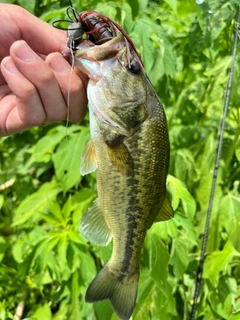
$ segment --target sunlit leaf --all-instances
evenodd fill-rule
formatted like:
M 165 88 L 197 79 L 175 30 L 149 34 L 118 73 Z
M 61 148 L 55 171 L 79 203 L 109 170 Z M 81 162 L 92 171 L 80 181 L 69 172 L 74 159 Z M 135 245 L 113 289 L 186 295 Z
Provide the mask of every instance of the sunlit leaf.
M 3 195 L 0 195 L 0 210 L 1 208 L 2 207 L 4 202 L 4 198 Z
M 215 287 L 218 281 L 218 276 L 220 272 L 226 273 L 227 271 L 227 267 L 229 263 L 233 258 L 234 257 L 240 257 L 240 253 L 236 251 L 231 242 L 229 240 L 224 247 L 222 251 L 216 251 L 212 253 L 207 257 L 205 261 L 203 277 L 208 278 L 211 283 L 212 283 Z
M 223 197 L 220 203 L 220 216 L 219 218 L 221 222 L 221 226 L 225 228 L 227 231 L 232 242 L 237 249 L 240 250 L 239 238 L 240 222 L 240 197 L 235 195 L 231 193 L 228 193 L 227 195 Z
M 1 262 L 5 254 L 6 248 L 7 250 L 8 245 L 6 241 L 3 237 L 0 236 L 0 262 Z
M 82 276 L 83 278 L 86 283 L 86 284 L 90 284 L 93 279 L 97 274 L 97 272 L 95 264 L 93 259 L 90 255 L 89 253 L 81 253 L 81 267 L 80 265 Z
M 35 219 L 39 217 L 39 213 L 44 212 L 45 209 L 49 207 L 52 200 L 56 198 L 57 194 L 61 191 L 61 189 L 55 180 L 51 182 L 47 182 L 41 186 L 38 191 L 32 194 L 23 201 L 17 209 L 14 216 L 13 225 L 16 226 L 24 223 L 30 219 L 35 218 Z
M 172 196 L 172 205 L 174 210 L 176 210 L 181 202 L 184 212 L 190 220 L 192 220 L 194 216 L 196 209 L 196 204 L 193 198 L 182 181 L 179 180 L 170 175 L 168 175 L 167 183 L 167 187 L 170 192 Z
M 192 245 L 191 244 L 197 245 L 196 244 L 196 232 L 193 224 L 192 221 L 178 212 L 176 212 L 174 216 L 174 220 L 177 224 L 180 230 L 180 234 L 181 234 L 183 240 L 186 240 L 186 244 Z
M 38 307 L 38 308 L 34 314 L 32 316 L 33 319 L 44 320 L 51 320 L 52 318 L 51 308 L 50 308 L 49 304 L 46 303 L 42 306 Z
M 80 307 L 79 298 L 79 292 L 80 294 L 79 285 L 79 276 L 77 272 L 75 272 L 72 277 L 71 290 L 72 295 L 71 302 L 71 309 L 70 318 L 75 319 L 80 319 L 81 317 Z
M 170 263 L 173 267 L 174 273 L 177 278 L 181 278 L 184 272 L 185 272 L 189 262 L 188 254 L 188 250 L 186 245 L 183 241 L 176 239 L 173 240 L 170 262 Z
M 19 5 L 23 6 L 25 8 L 32 13 L 34 13 L 35 6 L 36 4 L 36 0 L 17 0 L 19 1 Z
M 48 134 L 40 139 L 30 150 L 29 152 L 32 154 L 28 162 L 28 164 L 30 164 L 36 162 L 42 162 L 49 161 L 51 158 L 54 149 L 64 138 L 67 139 L 67 137 L 71 132 L 79 130 L 79 127 L 74 126 L 67 128 L 63 126 L 58 126 L 58 127 L 51 130 L 49 130 Z
M 158 238 L 156 234 L 151 234 L 150 242 L 151 244 L 149 252 L 150 256 L 150 274 L 154 281 L 156 281 L 160 286 L 164 283 L 166 282 L 168 273 L 168 267 L 169 255 L 167 246 Z
M 61 183 L 65 192 L 76 184 L 80 182 L 80 160 L 81 156 L 86 144 L 89 139 L 89 130 L 86 128 L 82 128 L 81 132 L 75 134 L 69 135 L 69 138 L 63 141 L 58 148 L 56 153 L 53 157 L 54 166 L 55 168 L 57 177 Z

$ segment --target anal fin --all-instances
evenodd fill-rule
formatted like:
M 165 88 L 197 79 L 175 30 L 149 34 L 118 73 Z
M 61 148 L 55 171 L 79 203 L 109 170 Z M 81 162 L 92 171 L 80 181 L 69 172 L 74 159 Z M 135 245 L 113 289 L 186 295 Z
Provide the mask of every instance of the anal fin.
M 108 226 L 100 209 L 98 203 L 98 199 L 96 199 L 93 204 L 88 210 L 83 217 L 80 224 L 80 228 L 79 229 L 81 234 L 89 241 L 94 244 L 101 246 L 105 246 L 110 242 L 112 238 Z
M 159 213 L 158 214 L 154 222 L 156 222 L 165 221 L 170 219 L 173 218 L 174 214 L 174 213 L 173 209 L 168 199 L 167 195 L 165 195 L 165 198 L 162 206 Z

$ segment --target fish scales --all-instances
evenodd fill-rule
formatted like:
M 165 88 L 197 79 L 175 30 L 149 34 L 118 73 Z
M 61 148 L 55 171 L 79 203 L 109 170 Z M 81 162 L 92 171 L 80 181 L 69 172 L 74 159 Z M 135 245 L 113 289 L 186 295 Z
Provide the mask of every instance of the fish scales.
M 111 258 L 91 283 L 86 293 L 86 301 L 91 302 L 108 299 L 119 318 L 125 320 L 129 319 L 133 311 L 136 299 L 139 274 L 139 261 L 142 247 L 147 231 L 155 221 L 167 220 L 173 216 L 172 209 L 166 197 L 166 181 L 169 159 L 169 145 L 167 124 L 164 111 L 147 77 L 141 68 L 137 74 L 130 74 L 125 62 L 127 57 L 126 42 L 121 34 L 103 45 L 98 46 L 97 50 L 113 48 L 117 54 L 109 59 L 98 61 L 95 47 L 80 49 L 75 53 L 75 66 L 88 75 L 90 79 L 88 84 L 89 114 L 91 139 L 83 154 L 81 164 L 81 173 L 85 174 L 97 170 L 97 180 L 98 198 L 84 216 L 81 222 L 80 231 L 91 242 L 100 245 L 106 245 L 113 239 L 113 249 Z

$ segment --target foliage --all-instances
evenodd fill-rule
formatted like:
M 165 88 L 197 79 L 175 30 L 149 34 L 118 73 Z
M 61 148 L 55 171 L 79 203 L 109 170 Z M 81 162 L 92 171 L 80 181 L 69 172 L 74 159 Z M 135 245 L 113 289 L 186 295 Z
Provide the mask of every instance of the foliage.
M 168 319 L 172 320 L 189 319 L 210 191 L 223 104 L 230 63 L 238 0 L 204 1 L 200 6 L 193 0 L 184 1 L 170 0 L 160 1 L 140 0 L 110 1 L 85 0 L 80 3 L 73 0 L 73 6 L 79 11 L 92 9 L 104 13 L 121 24 L 134 41 L 143 59 L 148 75 L 164 105 L 168 119 L 171 147 L 171 161 L 167 185 L 175 212 L 175 218 L 167 222 L 155 224 L 148 233 L 144 246 L 141 261 L 141 273 L 138 297 L 133 319 Z M 80 126 L 70 125 L 66 131 L 64 122 L 34 129 L 0 140 L 0 320 L 13 319 L 17 306 L 21 301 L 24 305 L 23 318 L 43 320 L 117 319 L 107 301 L 95 304 L 85 304 L 84 297 L 86 288 L 98 271 L 109 258 L 111 253 L 111 244 L 107 247 L 96 247 L 86 242 L 78 232 L 79 221 L 96 196 L 96 175 L 81 177 L 79 171 L 81 153 L 89 137 L 87 118 Z M 230 103 L 223 145 L 223 152 L 216 189 L 201 292 L 196 319 L 202 320 L 221 319 L 233 320 L 240 319 L 240 238 L 240 115 L 239 100 L 240 55 L 238 51 Z M 19 4 L 49 23 L 64 18 L 68 1 L 43 0 L 17 0 Z

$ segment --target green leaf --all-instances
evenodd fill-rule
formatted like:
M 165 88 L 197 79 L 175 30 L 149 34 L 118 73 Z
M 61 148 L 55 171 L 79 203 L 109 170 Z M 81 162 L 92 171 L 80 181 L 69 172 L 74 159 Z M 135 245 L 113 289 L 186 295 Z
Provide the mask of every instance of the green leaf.
M 216 251 L 212 253 L 206 258 L 204 266 L 203 278 L 209 279 L 213 286 L 216 286 L 218 282 L 218 277 L 220 272 L 226 273 L 229 263 L 233 258 L 234 257 L 240 257 L 240 253 L 236 251 L 236 250 L 233 246 L 230 240 L 225 244 L 225 245 L 222 251 Z
M 161 283 L 161 285 L 150 277 L 148 270 L 144 269 L 140 275 L 139 286 L 139 290 L 138 294 L 137 303 L 133 315 L 133 319 L 140 320 L 145 320 L 150 318 L 153 319 L 158 319 L 159 315 L 163 316 L 163 319 L 170 319 L 170 313 L 176 314 L 175 310 L 175 305 L 174 300 L 171 293 L 171 286 L 167 282 Z
M 42 320 L 50 320 L 52 319 L 52 315 L 50 306 L 46 303 L 42 306 L 38 307 L 38 308 L 33 314 L 31 317 L 31 319 Z
M 237 249 L 240 250 L 239 238 L 240 228 L 240 197 L 233 194 L 229 192 L 226 196 L 223 197 L 220 203 L 220 214 L 219 218 L 220 222 L 219 227 L 221 226 L 226 229 L 229 235 L 229 238 Z
M 21 263 L 23 260 L 23 247 L 25 244 L 25 239 L 19 239 L 12 247 L 12 252 L 14 259 L 17 263 Z
M 42 272 L 45 268 L 49 260 L 49 254 L 54 247 L 57 246 L 58 242 L 59 242 L 60 238 L 56 236 L 46 236 L 46 237 L 41 240 L 43 241 L 40 241 L 36 248 L 33 260 L 37 259 L 37 262 L 39 265 Z
M 110 319 L 112 320 L 111 316 L 113 315 L 113 311 L 111 306 L 109 300 L 105 300 L 97 303 L 94 303 L 94 309 L 96 312 L 98 319 Z
M 89 129 L 82 127 L 80 133 L 74 133 L 68 136 L 68 138 L 63 141 L 58 148 L 56 153 L 53 158 L 54 165 L 57 177 L 60 181 L 62 185 L 64 192 L 68 191 L 71 188 L 75 185 L 80 182 L 80 158 L 87 142 L 89 139 Z
M 69 196 L 63 207 L 63 215 L 66 221 L 71 217 L 71 213 L 73 209 L 72 203 L 72 199 L 71 196 Z
M 0 210 L 2 207 L 4 202 L 4 198 L 3 195 L 0 195 Z
M 172 7 L 171 8 L 175 13 L 177 6 L 177 1 L 175 0 L 163 0 L 170 6 L 168 7 Z
M 133 319 L 145 320 L 148 319 L 153 299 L 153 294 L 154 280 L 150 277 L 149 276 L 149 272 L 146 268 L 140 274 L 138 294 L 137 301 L 134 311 L 133 315 Z
M 189 17 L 187 16 L 195 14 L 199 15 L 199 7 L 197 5 L 195 0 L 188 0 L 187 2 L 179 1 L 177 4 L 177 13 L 179 17 L 184 18 Z
M 96 267 L 94 261 L 92 257 L 89 253 L 83 253 L 82 251 L 81 256 L 81 263 L 80 267 L 82 276 L 86 284 L 90 284 L 94 277 L 96 276 L 97 272 Z
M 79 127 L 75 126 L 74 126 L 67 128 L 63 126 L 59 126 L 55 128 L 50 130 L 49 131 L 46 136 L 42 137 L 30 150 L 29 152 L 32 154 L 28 162 L 28 164 L 30 164 L 36 162 L 45 162 L 50 160 L 53 154 L 53 150 L 65 137 L 67 140 L 67 136 L 73 132 L 78 130 L 79 132 Z
M 240 139 L 238 139 L 235 150 L 235 154 L 239 162 L 240 160 Z
M 59 308 L 58 306 L 58 311 L 53 315 L 52 320 L 65 320 L 67 318 L 68 308 L 68 302 L 67 304 L 66 300 L 63 300 L 60 304 Z
M 187 188 L 183 182 L 176 178 L 170 175 L 168 175 L 167 182 L 167 186 L 168 190 L 171 194 L 172 198 L 172 205 L 174 210 L 176 210 L 181 202 L 183 207 L 184 212 L 191 221 L 194 217 L 196 209 L 196 204 L 193 198 L 187 189 Z
M 188 250 L 186 245 L 185 242 L 182 241 L 178 239 L 174 239 L 172 245 L 171 254 L 170 263 L 173 267 L 173 269 L 174 273 L 177 278 L 181 278 L 186 270 L 189 262 L 188 254 Z
M 83 239 L 78 231 L 74 230 L 70 230 L 69 232 L 68 230 L 68 236 L 70 240 L 76 244 L 86 244 L 86 243 L 85 239 Z
M 104 2 L 98 2 L 95 8 L 95 10 L 103 13 L 110 18 L 114 20 L 115 19 L 116 19 L 117 12 L 118 2 L 116 3 L 112 1 L 111 1 L 103 3 Z
M 61 266 L 59 265 L 59 261 L 56 256 L 52 249 L 48 252 L 47 258 L 48 256 L 47 263 L 47 268 L 45 273 L 45 277 L 42 279 L 41 275 L 40 278 L 40 280 L 38 285 L 41 286 L 41 284 L 45 285 L 46 284 L 52 283 L 53 280 L 58 280 L 56 281 L 60 282 L 63 280 L 61 272 L 62 270 Z M 55 247 L 55 244 L 54 245 Z M 48 248 L 47 249 L 48 251 Z
M 184 241 L 186 241 L 185 244 L 197 245 L 196 238 L 196 232 L 193 223 L 189 218 L 185 217 L 181 214 L 179 212 L 175 212 L 174 216 L 174 220 L 180 230 L 181 239 Z
M 36 2 L 36 0 L 18 0 L 18 4 L 20 5 L 29 11 L 29 12 L 34 13 Z
M 24 200 L 21 203 L 17 209 L 13 220 L 13 226 L 15 226 L 23 224 L 29 220 L 30 219 L 34 219 L 34 220 L 39 218 L 39 213 L 43 212 L 44 211 L 49 207 L 52 200 L 56 198 L 57 194 L 61 191 L 58 184 L 53 180 L 54 181 L 44 183 L 39 189 L 38 191 L 32 194 Z
M 139 12 L 139 4 L 138 0 L 127 0 L 131 7 L 133 15 L 133 17 L 137 16 L 137 15 Z
M 57 203 L 59 202 L 54 201 L 52 202 L 51 202 L 49 207 L 50 211 L 52 214 L 57 220 L 57 221 L 61 221 L 59 222 L 63 221 L 63 216 L 61 208 L 59 204 Z
M 59 241 L 57 247 L 57 251 L 58 255 L 59 265 L 62 271 L 62 275 L 61 279 L 67 281 L 70 277 L 71 273 L 69 272 L 71 271 L 68 265 L 67 258 L 67 252 L 69 244 L 69 243 L 66 236 L 64 234 Z
M 215 314 L 221 316 L 221 319 L 229 319 L 229 317 L 232 312 L 232 304 L 234 300 L 234 294 L 231 292 L 229 292 L 229 284 L 226 277 L 222 277 L 219 279 L 219 283 L 217 288 L 211 288 L 211 290 L 209 293 L 209 300 L 211 304 L 211 306 Z
M 75 272 L 72 277 L 71 290 L 71 308 L 70 319 L 74 320 L 75 319 L 81 319 L 81 314 L 80 310 L 79 297 L 80 292 L 79 281 L 79 276 L 77 272 Z
M 240 318 L 240 311 L 236 313 L 235 313 L 230 316 L 228 320 L 239 320 Z
M 169 241 L 169 237 L 174 238 L 176 237 L 178 232 L 177 225 L 177 224 L 174 218 L 173 219 L 162 222 L 154 223 L 151 228 L 149 232 L 150 233 L 154 234 L 154 233 L 161 239 L 163 239 L 168 242 Z
M 5 254 L 6 248 L 7 250 L 8 245 L 6 241 L 3 237 L 0 236 L 0 262 L 1 262 Z
M 163 285 L 164 282 L 166 282 L 168 274 L 168 267 L 169 255 L 167 246 L 162 242 L 156 234 L 151 234 L 150 243 L 150 248 L 149 253 L 150 257 L 150 274 L 154 281 L 156 281 L 159 285 Z
M 144 19 L 140 19 L 142 20 L 136 20 L 134 24 L 134 31 L 138 36 L 139 41 L 140 41 L 139 45 L 141 45 L 140 50 L 142 57 L 143 62 L 145 67 L 146 73 L 149 73 L 153 65 L 154 61 L 154 48 L 151 41 L 150 40 L 150 36 L 154 31 L 154 30 L 148 20 Z
M 177 315 L 174 298 L 172 295 L 172 289 L 170 285 L 166 282 L 164 286 L 160 286 L 156 284 L 155 285 L 155 292 L 153 296 L 153 307 L 151 313 L 152 317 L 150 318 L 154 319 L 158 319 L 159 315 L 161 315 L 162 319 L 171 319 L 170 314 Z
M 72 217 L 73 223 L 78 226 L 83 215 L 91 205 L 92 205 L 93 201 L 97 196 L 96 190 L 89 189 L 85 188 L 82 188 L 81 190 L 74 194 L 76 195 L 72 196 L 72 207 L 73 213 Z

